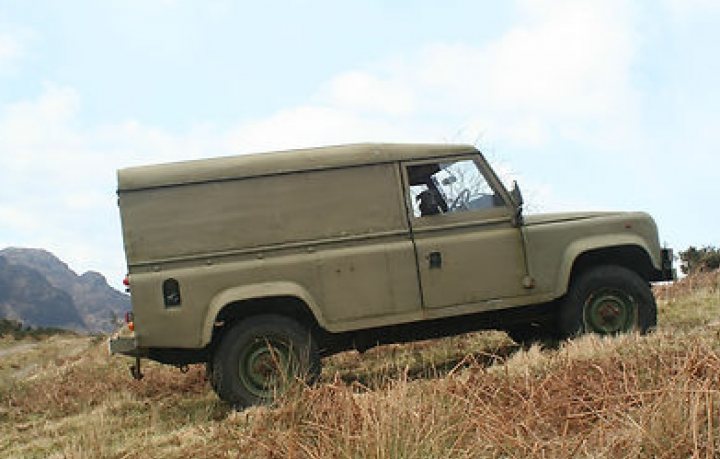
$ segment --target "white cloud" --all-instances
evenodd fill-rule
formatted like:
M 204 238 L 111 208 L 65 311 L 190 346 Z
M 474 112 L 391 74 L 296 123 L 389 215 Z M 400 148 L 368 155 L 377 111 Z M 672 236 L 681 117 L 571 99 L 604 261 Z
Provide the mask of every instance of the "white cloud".
M 88 191 L 87 192 L 77 193 L 70 192 L 62 198 L 62 204 L 64 208 L 70 211 L 80 211 L 97 209 L 108 204 L 106 194 L 103 194 L 96 191 Z
M 3 223 L 3 231 L 7 233 L 14 232 L 23 232 L 36 230 L 42 226 L 42 222 L 39 215 L 27 211 L 21 208 L 6 203 L 1 205 L 0 206 L 0 219 Z
M 35 35 L 32 31 L 26 28 L 17 27 L 0 22 L 0 76 L 7 73 L 11 73 L 15 71 L 18 62 L 25 58 L 28 53 L 28 44 L 34 39 Z
M 614 130 L 632 123 L 636 109 L 637 97 L 630 82 L 630 74 L 636 39 L 633 34 L 629 7 L 623 2 L 561 1 L 532 0 L 519 3 L 524 12 L 524 20 L 491 43 L 479 46 L 460 43 L 435 44 L 424 49 L 412 60 L 396 67 L 403 68 L 404 75 L 392 79 L 409 82 L 414 93 L 423 95 L 421 109 L 428 112 L 463 113 L 472 120 L 494 120 L 484 129 L 487 136 L 523 145 L 536 145 L 553 136 L 578 137 L 577 129 L 587 135 L 589 123 L 593 131 Z
M 385 118 L 383 113 L 367 115 L 359 114 L 350 109 L 328 106 L 306 106 L 283 110 L 268 118 L 249 123 L 239 125 L 230 131 L 227 137 L 226 144 L 240 151 L 258 151 L 344 143 L 375 141 L 410 141 L 418 134 L 411 123 L 396 118 L 394 123 Z
M 19 165 L 26 165 L 31 159 L 23 155 L 23 151 L 31 150 L 37 148 L 52 149 L 53 145 L 70 146 L 79 140 L 74 132 L 68 128 L 68 124 L 73 122 L 77 114 L 79 106 L 79 98 L 77 92 L 70 88 L 63 88 L 47 84 L 44 91 L 37 99 L 18 102 L 5 106 L 0 114 L 0 137 L 4 150 L 3 160 L 7 166 L 7 160 Z M 18 154 L 11 155 L 14 152 Z
M 532 18 L 529 24 L 513 29 L 500 40 L 483 50 L 487 57 L 484 82 L 488 85 L 480 94 L 483 100 L 489 100 L 493 106 L 504 111 L 521 109 L 552 116 L 566 117 L 608 115 L 627 95 L 627 79 L 633 43 L 628 35 L 625 9 L 609 2 L 526 2 L 532 6 Z
M 682 16 L 702 14 L 710 12 L 720 12 L 720 1 L 716 0 L 664 0 L 664 2 L 674 16 Z
M 281 147 L 353 140 L 404 139 L 415 134 L 425 140 L 444 140 L 473 142 L 479 137 L 521 146 L 540 146 L 555 138 L 586 140 L 597 145 L 609 142 L 626 143 L 633 135 L 638 98 L 629 80 L 637 38 L 633 33 L 632 11 L 626 2 L 580 0 L 576 1 L 524 0 L 518 3 L 523 19 L 495 40 L 486 44 L 438 43 L 427 45 L 411 55 L 386 60 L 369 68 L 353 69 L 331 78 L 320 87 L 312 105 L 288 108 L 262 120 L 234 128 L 232 143 L 261 149 L 266 145 Z
M 596 144 L 627 142 L 633 135 L 638 98 L 629 79 L 637 38 L 633 32 L 632 11 L 626 2 L 581 0 L 577 1 L 523 0 L 518 3 L 523 19 L 492 42 L 480 45 L 461 43 L 435 43 L 422 48 L 412 55 L 389 59 L 369 68 L 354 69 L 331 78 L 319 88 L 315 105 L 289 108 L 261 121 L 238 127 L 233 141 L 251 145 L 253 149 L 266 145 L 275 127 L 282 127 L 283 138 L 270 140 L 273 146 L 290 146 L 353 140 L 402 139 L 418 135 L 422 140 L 475 142 L 479 137 L 524 146 L 540 146 L 555 138 L 575 140 L 585 139 Z
M 13 36 L 4 34 L 0 34 L 0 65 L 5 61 L 12 60 L 18 58 L 22 53 L 22 48 L 18 40 Z
M 4 65 L 21 57 L 23 53 L 23 48 L 20 44 L 20 41 L 10 35 L 0 34 L 0 69 Z
M 411 113 L 415 105 L 414 96 L 409 88 L 400 81 L 384 80 L 368 73 L 357 71 L 352 71 L 340 75 L 332 79 L 327 86 L 327 102 L 332 105 L 353 110 L 377 112 L 393 115 L 405 115 Z

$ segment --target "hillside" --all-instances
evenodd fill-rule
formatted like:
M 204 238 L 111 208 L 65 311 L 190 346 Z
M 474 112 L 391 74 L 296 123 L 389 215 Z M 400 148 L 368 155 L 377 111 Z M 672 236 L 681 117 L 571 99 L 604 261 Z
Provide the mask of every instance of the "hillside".
M 102 275 L 91 271 L 78 275 L 63 262 L 51 253 L 45 250 L 21 248 L 7 248 L 0 251 L 0 280 L 8 288 L 0 290 L 0 318 L 4 317 L 22 321 L 26 325 L 37 327 L 57 327 L 94 332 L 109 332 L 115 328 L 114 318 L 119 317 L 130 308 L 130 297 L 110 287 Z
M 0 317 L 18 320 L 27 326 L 38 327 L 53 327 L 77 330 L 86 330 L 86 324 L 78 312 L 70 295 L 50 284 L 46 278 L 36 270 L 26 266 L 10 264 L 4 257 L 0 255 Z
M 218 400 L 206 383 L 202 366 L 192 366 L 187 374 L 166 366 L 147 364 L 143 381 L 131 381 L 127 369 L 129 359 L 109 356 L 101 339 L 57 336 L 42 340 L 0 338 L 0 457 L 132 458 L 157 457 L 328 458 L 706 458 L 720 457 L 720 272 L 686 278 L 675 285 L 655 289 L 659 299 L 659 329 L 649 336 L 587 337 L 561 343 L 558 348 L 520 348 L 500 332 L 475 333 L 459 337 L 377 348 L 362 354 L 347 352 L 327 359 L 320 383 L 312 388 L 299 387 L 273 407 L 259 407 L 237 413 Z

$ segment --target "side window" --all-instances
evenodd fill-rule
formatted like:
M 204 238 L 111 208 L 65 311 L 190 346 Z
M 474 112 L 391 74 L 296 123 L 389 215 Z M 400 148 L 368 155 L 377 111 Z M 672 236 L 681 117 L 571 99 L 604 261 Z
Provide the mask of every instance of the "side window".
M 474 211 L 504 206 L 504 202 L 490 186 L 474 161 L 468 159 L 449 162 L 435 163 L 408 166 L 407 171 L 409 182 L 409 190 L 415 218 L 446 213 Z

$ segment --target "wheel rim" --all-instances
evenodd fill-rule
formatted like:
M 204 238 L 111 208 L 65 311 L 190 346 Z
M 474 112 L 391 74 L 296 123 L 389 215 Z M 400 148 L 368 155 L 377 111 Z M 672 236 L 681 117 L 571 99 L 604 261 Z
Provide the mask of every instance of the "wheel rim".
M 584 310 L 584 317 L 585 327 L 587 331 L 603 334 L 615 334 L 629 331 L 636 327 L 637 323 L 637 304 L 633 297 L 621 291 L 612 289 L 605 289 L 596 292 L 590 296 L 586 302 Z
M 293 374 L 291 366 L 295 361 L 294 355 L 286 342 L 276 337 L 259 337 L 240 354 L 238 370 L 240 381 L 247 391 L 259 399 L 270 399 L 278 393 L 282 392 L 287 386 Z

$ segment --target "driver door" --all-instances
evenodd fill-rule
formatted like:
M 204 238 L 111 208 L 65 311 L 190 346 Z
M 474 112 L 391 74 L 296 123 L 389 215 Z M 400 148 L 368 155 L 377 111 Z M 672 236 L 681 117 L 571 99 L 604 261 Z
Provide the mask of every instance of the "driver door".
M 443 308 L 478 303 L 478 310 L 493 309 L 501 299 L 520 296 L 526 293 L 522 285 L 525 269 L 522 237 L 519 229 L 512 224 L 513 208 L 497 190 L 499 186 L 493 174 L 483 170 L 483 165 L 477 157 L 470 156 L 433 161 L 411 162 L 403 164 L 409 215 L 422 293 L 423 307 L 428 308 Z

